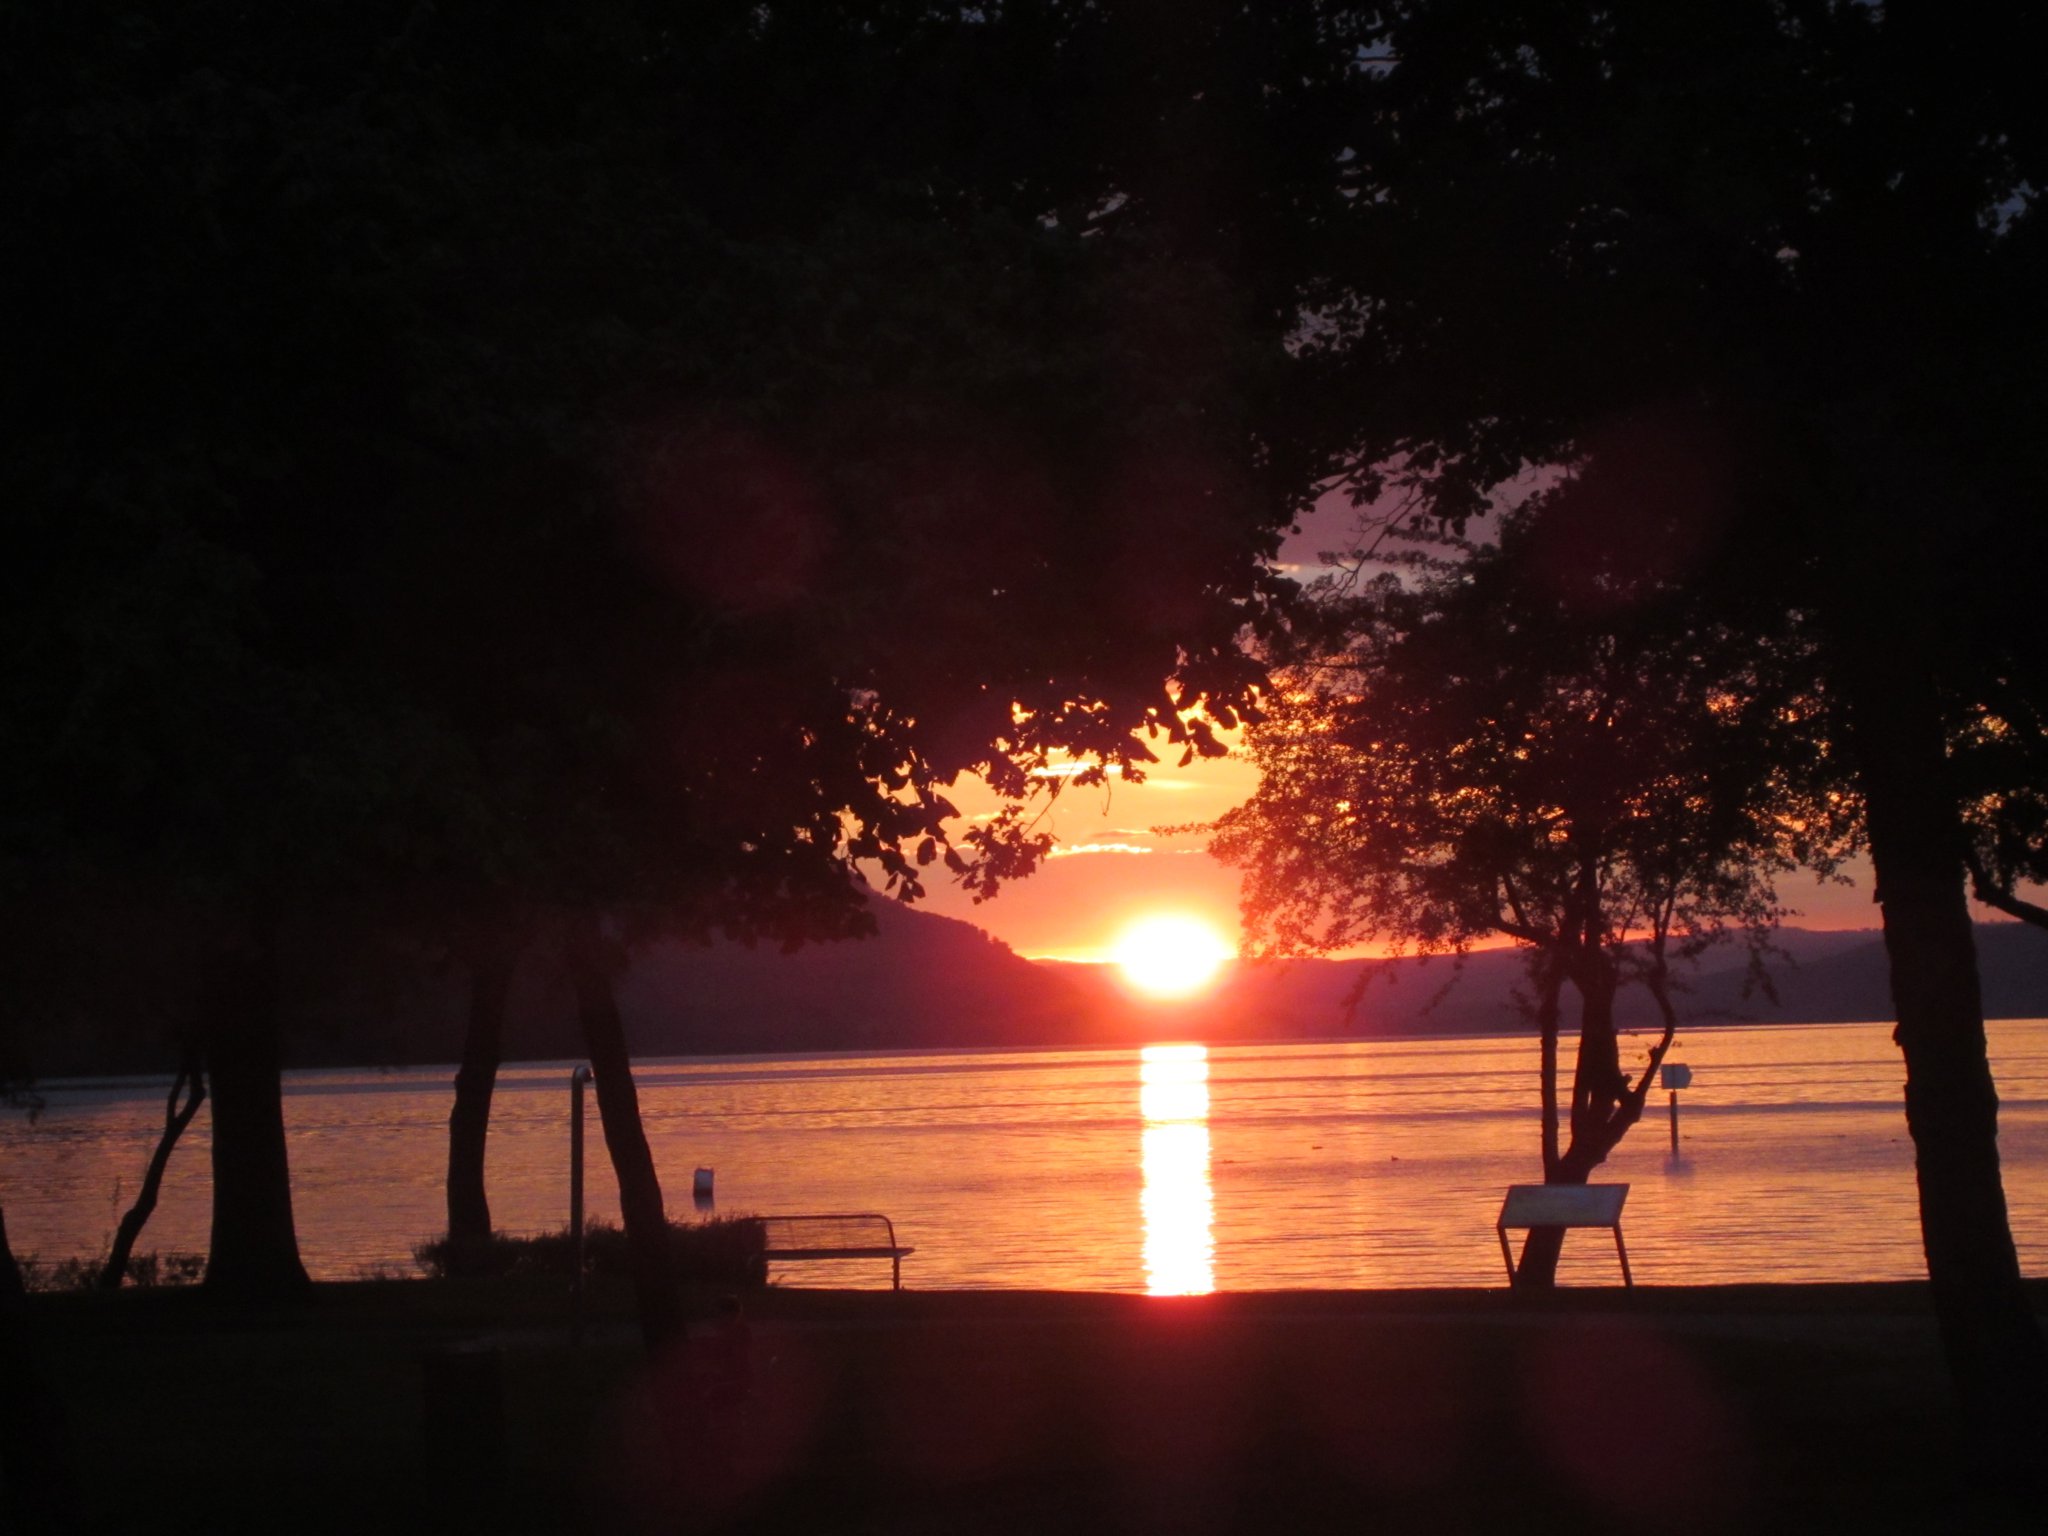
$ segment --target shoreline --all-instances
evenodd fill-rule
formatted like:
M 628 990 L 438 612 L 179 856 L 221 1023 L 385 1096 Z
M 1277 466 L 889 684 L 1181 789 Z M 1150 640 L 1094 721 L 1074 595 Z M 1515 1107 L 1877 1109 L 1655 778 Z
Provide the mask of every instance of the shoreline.
M 1931 1351 L 1938 1345 L 1930 1286 L 1923 1281 L 1562 1286 L 1549 1293 L 1517 1293 L 1504 1286 L 1222 1291 L 1190 1297 L 1105 1291 L 862 1289 L 771 1285 L 746 1289 L 687 1287 L 686 1312 L 696 1330 L 715 1321 L 726 1298 L 737 1295 L 753 1327 L 873 1332 L 974 1329 L 1146 1327 L 1159 1323 L 1226 1330 L 1421 1327 L 1524 1333 L 1577 1324 L 1637 1326 L 1677 1335 L 1794 1339 L 1912 1337 Z M 258 1307 L 222 1303 L 195 1285 L 109 1292 L 36 1292 L 25 1301 L 31 1328 L 58 1343 L 143 1338 L 192 1341 L 216 1334 L 464 1340 L 483 1338 L 520 1349 L 572 1349 L 577 1322 L 565 1286 L 558 1278 L 521 1276 L 481 1280 L 414 1278 L 315 1282 L 303 1301 Z M 630 1352 L 638 1337 L 632 1294 L 623 1277 L 592 1277 L 581 1322 L 587 1339 Z M 2022 1281 L 2037 1316 L 2048 1329 L 2048 1276 Z
M 1163 1031 L 1151 1037 L 1088 1042 L 1013 1043 L 775 1051 L 635 1054 L 632 1063 L 636 1073 L 666 1069 L 792 1065 L 807 1062 L 842 1063 L 1086 1055 L 1129 1056 L 1152 1045 L 1199 1044 L 1210 1050 L 1257 1050 L 1367 1045 L 1397 1046 L 1452 1041 L 1534 1040 L 1531 1027 L 1506 1025 L 1438 1030 L 1307 1034 L 1245 1038 L 1224 1034 L 1206 1038 Z M 293 1078 L 364 1076 L 374 1077 L 451 1076 L 460 1064 L 454 1061 L 322 1062 L 288 1065 L 282 1070 L 288 1093 Z M 162 1090 L 174 1080 L 172 1071 L 50 1075 L 29 1082 L 28 1093 Z M 1680 1019 L 1680 1032 L 1730 1032 L 1895 1027 L 1890 1018 L 1773 1020 L 1716 1017 Z M 506 1059 L 498 1068 L 503 1073 L 549 1071 L 565 1075 L 585 1060 L 581 1056 Z M 1986 1025 L 2048 1023 L 2048 1014 L 1986 1014 Z M 1655 1033 L 1657 1026 L 1648 1023 L 1622 1026 L 1623 1037 Z M 1567 1020 L 1561 1026 L 1560 1041 L 1576 1040 L 1577 1028 Z M 13 1111 L 27 1119 L 30 1112 L 17 1106 Z

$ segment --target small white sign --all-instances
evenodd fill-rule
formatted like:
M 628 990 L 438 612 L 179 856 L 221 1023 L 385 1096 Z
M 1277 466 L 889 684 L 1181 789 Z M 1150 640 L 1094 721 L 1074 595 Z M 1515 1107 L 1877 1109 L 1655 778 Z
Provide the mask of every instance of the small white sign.
M 1678 1090 L 1691 1086 L 1692 1076 L 1690 1066 L 1680 1063 L 1666 1063 L 1660 1066 L 1660 1085 L 1667 1090 Z

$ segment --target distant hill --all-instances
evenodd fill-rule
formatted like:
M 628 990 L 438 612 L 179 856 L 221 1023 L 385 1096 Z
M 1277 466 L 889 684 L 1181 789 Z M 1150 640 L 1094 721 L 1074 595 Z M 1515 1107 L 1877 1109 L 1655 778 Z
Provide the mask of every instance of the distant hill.
M 1131 996 L 1113 967 L 1025 960 L 972 924 L 875 899 L 876 937 L 782 952 L 730 944 L 654 946 L 634 958 L 618 990 L 631 1044 L 639 1055 L 1105 1045 L 1187 1035 L 1213 1041 L 1517 1032 L 1528 1025 L 1514 998 L 1527 983 L 1524 953 L 1503 948 L 1450 958 L 1373 961 L 1291 960 L 1233 964 L 1205 996 L 1164 1004 Z M 1828 1022 L 1890 1017 L 1886 961 L 1878 931 L 1827 932 L 1785 929 L 1769 972 L 1772 995 L 1749 986 L 1747 968 L 1733 949 L 1712 955 L 1681 983 L 1679 1007 L 1686 1022 Z M 2002 923 L 1976 930 L 1990 1016 L 2048 1017 L 2048 935 Z M 514 1055 L 547 1059 L 580 1055 L 570 1000 L 558 977 L 529 976 L 522 986 L 510 1043 Z M 459 1007 L 445 1009 L 442 1029 L 389 1040 L 409 1060 L 451 1060 L 459 1043 Z M 1618 1004 L 1624 1025 L 1649 1026 L 1654 1018 L 1647 997 L 1625 993 Z
M 1218 1024 L 1259 1036 L 1289 1033 L 1382 1036 L 1511 1032 L 1526 1027 L 1526 1015 L 1517 1000 L 1528 986 L 1527 950 L 1503 947 L 1468 954 L 1373 961 L 1302 960 L 1254 962 L 1238 967 L 1213 1000 Z M 1747 967 L 1730 951 L 1682 978 L 1681 1013 L 1688 1019 L 1726 1017 L 1821 1018 L 1772 1010 L 1764 999 L 1743 999 Z M 1879 942 L 1875 931 L 1843 933 L 1787 929 L 1777 939 L 1786 957 L 1773 963 L 1772 975 L 1785 977 L 1856 955 Z M 1645 996 L 1624 992 L 1618 1003 L 1624 1023 L 1650 1023 L 1654 1011 Z M 1882 948 L 1875 952 L 1877 981 L 1883 987 Z M 1877 1015 L 1834 1012 L 1825 1017 L 1871 1017 Z
M 792 952 L 728 942 L 661 942 L 636 951 L 618 983 L 618 998 L 632 1051 L 643 1056 L 1037 1045 L 1087 1041 L 1097 1022 L 1092 1002 L 1068 978 L 1023 958 L 973 924 L 872 897 L 878 932 L 868 939 L 809 945 Z M 308 1010 L 291 1031 L 286 1058 L 293 1064 L 404 1064 L 454 1061 L 460 1054 L 466 989 L 459 974 L 424 975 L 384 1007 L 345 997 Z M 521 962 L 508 1012 L 507 1060 L 566 1060 L 583 1054 L 572 994 L 558 966 L 538 953 Z
M 1453 957 L 1363 961 L 1296 960 L 1246 963 L 1224 978 L 1210 998 L 1182 1010 L 1187 1030 L 1214 1039 L 1349 1035 L 1362 1037 L 1515 1032 L 1528 1026 L 1515 997 L 1527 986 L 1526 951 L 1506 947 Z M 1732 948 L 1714 952 L 1679 977 L 1676 1000 L 1682 1022 L 1843 1022 L 1891 1018 L 1887 962 L 1878 930 L 1818 931 L 1789 928 L 1780 931 L 1766 974 L 1770 989 L 1758 988 L 1742 955 Z M 1988 1017 L 2048 1017 L 2048 935 L 2013 924 L 1981 924 L 1975 929 Z M 1638 990 L 1624 992 L 1616 1003 L 1624 1026 L 1646 1027 L 1655 1021 L 1653 1004 Z M 1104 973 L 1096 983 L 1100 991 L 1113 989 L 1113 977 Z M 1575 1005 L 1568 995 L 1566 1025 L 1570 1028 Z
M 1233 964 L 1204 997 L 1169 1005 L 1133 997 L 1111 967 L 1025 960 L 975 926 L 876 897 L 877 936 L 786 953 L 726 943 L 654 945 L 635 956 L 618 989 L 630 1042 L 638 1055 L 1105 1045 L 1181 1036 L 1215 1041 L 1517 1032 L 1528 1027 L 1514 997 L 1527 982 L 1523 953 L 1502 948 L 1453 959 L 1367 961 L 1295 960 Z M 460 975 L 426 967 L 404 978 L 351 979 L 345 952 L 316 967 L 309 961 L 289 989 L 299 1001 L 286 1030 L 290 1066 L 448 1063 L 459 1056 L 467 991 Z M 1789 929 L 1780 933 L 1769 993 L 1755 989 L 1734 950 L 1716 953 L 1683 981 L 1678 1004 L 1686 1022 L 1819 1022 L 1884 1019 L 1891 1015 L 1884 954 L 1877 931 L 1823 932 Z M 1992 1017 L 2048 1017 L 2048 935 L 2008 923 L 1976 929 L 1987 1011 Z M 560 974 L 538 955 L 521 967 L 508 1026 L 507 1060 L 563 1059 L 582 1055 L 572 1000 Z M 159 1029 L 84 1031 L 51 1031 L 36 1052 L 35 1068 L 44 1076 L 168 1071 L 174 1059 Z M 1650 1026 L 1648 999 L 1623 994 L 1623 1024 Z
M 1719 1021 L 1800 1021 L 1825 1022 L 1891 1018 L 1887 965 L 1880 933 L 1869 930 L 1824 937 L 1856 942 L 1817 951 L 1793 966 L 1779 965 L 1771 970 L 1775 998 L 1743 993 L 1740 966 L 1703 969 L 1682 1005 L 1687 1017 Z M 2048 934 L 2016 923 L 1976 924 L 1975 937 L 1987 1018 L 2048 1017 Z
M 730 947 L 660 946 L 635 962 L 620 991 L 634 1048 L 647 1054 L 1077 1045 L 1134 1042 L 1185 1033 L 1214 1041 L 1511 1032 L 1527 1027 L 1514 998 L 1527 982 L 1523 952 L 1502 948 L 1453 959 L 1370 961 L 1293 960 L 1233 964 L 1204 997 L 1171 1004 L 1132 997 L 1112 967 L 1024 960 L 974 926 L 878 900 L 879 936 L 866 941 L 811 947 L 791 955 Z M 1714 954 L 1681 982 L 1680 1015 L 1688 1022 L 1830 1022 L 1890 1017 L 1886 962 L 1878 931 L 1826 932 L 1786 928 L 1778 937 L 1770 994 L 1751 986 L 1746 966 L 1733 950 Z M 1987 1008 L 1992 1017 L 2048 1017 L 2048 935 L 2002 923 L 1977 929 Z M 1625 994 L 1620 1004 L 1624 1024 L 1651 1024 L 1649 1000 Z
M 660 945 L 635 959 L 619 988 L 632 1046 L 647 1055 L 768 1051 L 905 1049 L 1074 1043 L 1089 1040 L 1096 1023 L 1089 994 L 1058 971 L 1026 960 L 976 926 L 875 897 L 870 904 L 880 931 L 870 939 L 809 946 L 791 953 L 722 943 L 710 946 Z

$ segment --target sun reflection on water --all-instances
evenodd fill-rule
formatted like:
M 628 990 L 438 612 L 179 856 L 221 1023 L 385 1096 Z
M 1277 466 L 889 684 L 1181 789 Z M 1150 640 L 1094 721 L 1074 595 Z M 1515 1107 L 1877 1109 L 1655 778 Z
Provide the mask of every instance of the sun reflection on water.
M 1210 1179 L 1209 1097 L 1207 1048 L 1201 1045 L 1156 1045 L 1143 1048 L 1140 1063 L 1140 1108 L 1144 1123 L 1141 1146 L 1143 1185 L 1141 1206 L 1144 1228 L 1144 1262 L 1150 1295 L 1198 1295 L 1214 1291 L 1213 1195 Z

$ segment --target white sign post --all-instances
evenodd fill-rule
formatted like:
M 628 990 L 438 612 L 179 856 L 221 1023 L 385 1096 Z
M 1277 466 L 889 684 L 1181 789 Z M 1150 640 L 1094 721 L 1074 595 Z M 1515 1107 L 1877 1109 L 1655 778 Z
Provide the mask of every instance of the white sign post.
M 1667 1062 L 1660 1066 L 1660 1082 L 1669 1092 L 1670 1140 L 1671 1153 L 1675 1156 L 1679 1150 L 1678 1102 L 1678 1090 L 1690 1086 L 1692 1076 L 1690 1067 L 1684 1064 Z

